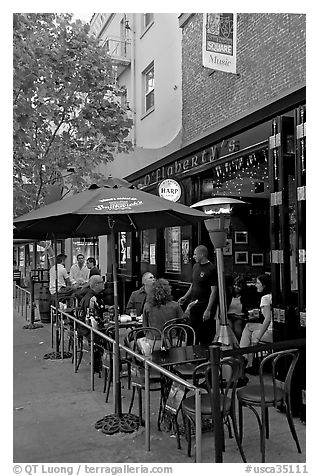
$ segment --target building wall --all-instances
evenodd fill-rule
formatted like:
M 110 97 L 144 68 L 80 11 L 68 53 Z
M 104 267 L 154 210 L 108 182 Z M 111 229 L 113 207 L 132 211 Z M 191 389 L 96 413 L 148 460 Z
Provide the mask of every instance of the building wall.
M 120 38 L 120 23 L 124 16 L 128 23 L 127 35 L 131 43 L 131 64 L 120 73 L 118 80 L 119 84 L 127 88 L 127 100 L 131 110 L 130 114 L 134 122 L 134 129 L 131 134 L 131 139 L 134 145 L 134 149 L 131 153 L 115 156 L 114 161 L 101 166 L 99 171 L 106 175 L 110 173 L 114 176 L 124 177 L 162 158 L 179 148 L 181 144 L 182 110 L 182 32 L 179 26 L 177 13 L 154 13 L 154 22 L 145 31 L 142 24 L 142 13 L 117 13 L 115 14 L 95 14 L 91 23 L 91 30 L 95 35 L 99 34 L 101 39 L 105 40 L 110 36 Z M 143 108 L 144 90 L 143 72 L 154 61 L 155 81 L 155 109 L 145 116 Z
M 190 142 L 224 121 L 229 120 L 259 104 L 274 98 L 288 89 L 305 81 L 306 73 L 306 16 L 301 14 L 267 13 L 246 13 L 237 15 L 237 75 L 233 74 L 210 70 L 202 66 L 202 28 L 203 14 L 196 14 L 190 17 L 183 29 L 182 67 L 183 81 L 183 144 Z

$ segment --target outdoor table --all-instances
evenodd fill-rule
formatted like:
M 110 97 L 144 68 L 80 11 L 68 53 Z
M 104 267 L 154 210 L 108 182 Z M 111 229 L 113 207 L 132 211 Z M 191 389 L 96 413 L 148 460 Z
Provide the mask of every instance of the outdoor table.
M 119 329 L 127 329 L 141 327 L 143 326 L 142 321 L 133 320 L 126 322 L 121 322 L 119 319 L 118 323 L 119 325 Z M 111 320 L 109 320 L 108 323 L 108 325 L 115 325 L 115 321 Z
M 192 346 L 175 347 L 169 348 L 171 349 L 153 351 L 151 359 L 155 364 L 165 367 L 169 367 L 174 365 L 186 363 L 196 363 L 200 364 L 201 362 L 209 360 L 209 352 L 208 347 L 200 345 L 190 345 Z

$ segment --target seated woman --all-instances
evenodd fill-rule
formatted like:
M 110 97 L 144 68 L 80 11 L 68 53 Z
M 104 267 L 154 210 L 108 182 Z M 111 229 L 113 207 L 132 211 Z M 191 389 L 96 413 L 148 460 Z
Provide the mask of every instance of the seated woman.
M 230 326 L 235 334 L 239 343 L 248 315 L 247 311 L 248 309 L 248 294 L 246 282 L 245 278 L 241 276 L 237 276 L 233 282 L 231 293 L 230 302 L 228 308 L 228 319 Z
M 171 319 L 182 318 L 184 315 L 182 308 L 173 298 L 171 294 L 171 287 L 166 279 L 156 279 L 153 283 L 147 296 L 143 312 L 143 326 L 150 327 L 154 327 L 162 331 L 165 323 Z
M 272 342 L 273 340 L 271 310 L 272 299 L 271 290 L 271 277 L 267 274 L 263 274 L 258 277 L 256 283 L 257 292 L 261 294 L 260 309 L 263 319 L 263 323 L 249 322 L 247 323 L 243 331 L 240 342 L 240 347 L 246 347 L 258 344 L 261 340 L 264 342 Z M 252 368 L 253 358 L 253 354 L 247 354 L 247 362 L 246 373 L 254 373 Z

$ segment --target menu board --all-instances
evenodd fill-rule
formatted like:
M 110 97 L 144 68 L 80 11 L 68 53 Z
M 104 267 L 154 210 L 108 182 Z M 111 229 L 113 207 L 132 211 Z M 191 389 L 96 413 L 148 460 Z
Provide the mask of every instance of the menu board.
M 150 263 L 151 265 L 155 265 L 156 263 L 156 246 L 155 244 L 151 244 L 149 245 L 150 255 Z
M 165 241 L 166 257 L 166 261 L 165 272 L 181 272 L 181 227 L 170 227 L 165 229 Z

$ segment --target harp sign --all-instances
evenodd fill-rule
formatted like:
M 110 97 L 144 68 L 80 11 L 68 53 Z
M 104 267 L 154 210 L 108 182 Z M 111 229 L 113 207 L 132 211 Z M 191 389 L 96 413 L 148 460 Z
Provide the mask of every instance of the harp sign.
M 175 180 L 173 179 L 164 179 L 159 185 L 159 196 L 168 200 L 176 202 L 180 199 L 181 195 L 181 187 L 179 183 Z

